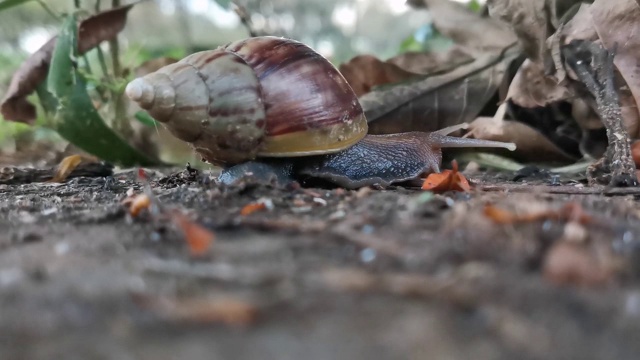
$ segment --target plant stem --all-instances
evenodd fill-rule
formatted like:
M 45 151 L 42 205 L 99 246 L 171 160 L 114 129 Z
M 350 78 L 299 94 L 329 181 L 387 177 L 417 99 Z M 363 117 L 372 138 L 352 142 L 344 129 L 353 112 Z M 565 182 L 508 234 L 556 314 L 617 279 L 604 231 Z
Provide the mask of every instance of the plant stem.
M 121 90 L 111 90 L 111 93 L 114 106 L 114 121 L 113 125 L 115 130 L 126 139 L 130 139 L 133 134 L 133 129 L 126 114 L 126 103 Z M 114 39 L 109 41 L 110 54 L 112 62 L 113 78 L 115 82 L 122 77 L 122 70 L 119 57 L 119 44 L 116 36 Z M 112 8 L 120 7 L 121 3 L 120 0 L 112 0 Z
M 47 3 L 42 0 L 38 0 L 38 2 L 43 9 L 56 20 L 60 20 L 60 16 L 52 9 L 51 9 Z

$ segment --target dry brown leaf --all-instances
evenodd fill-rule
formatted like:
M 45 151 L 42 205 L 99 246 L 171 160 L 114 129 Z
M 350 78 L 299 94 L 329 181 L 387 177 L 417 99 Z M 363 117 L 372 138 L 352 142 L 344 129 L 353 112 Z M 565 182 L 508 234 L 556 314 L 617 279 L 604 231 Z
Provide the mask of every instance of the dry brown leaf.
M 509 99 L 520 106 L 529 108 L 542 107 L 557 101 L 567 101 L 573 105 L 573 116 L 581 128 L 587 130 L 602 128 L 603 124 L 593 110 L 595 103 L 588 97 L 580 98 L 573 90 L 575 85 L 565 81 L 565 74 L 576 80 L 576 76 L 559 58 L 559 47 L 576 40 L 599 41 L 605 48 L 612 49 L 617 45 L 617 52 L 614 61 L 617 71 L 615 75 L 618 88 L 624 126 L 633 138 L 640 136 L 640 114 L 637 109 L 637 104 L 640 99 L 640 76 L 636 71 L 637 55 L 640 50 L 640 42 L 635 34 L 640 33 L 640 6 L 635 0 L 596 0 L 589 4 L 574 0 L 490 0 L 488 4 L 490 12 L 493 16 L 508 22 L 516 32 L 529 58 L 523 65 L 509 88 Z M 597 154 L 599 149 L 607 144 L 593 144 L 594 149 L 584 147 L 583 150 L 590 154 Z M 551 75 L 547 74 L 550 69 L 548 61 L 554 61 L 556 74 Z M 569 8 L 567 20 L 563 25 L 558 18 Z
M 548 31 L 551 21 L 548 17 L 547 5 L 545 0 L 489 0 L 487 3 L 490 15 L 511 25 L 518 37 L 525 53 L 528 58 L 532 59 L 536 62 L 542 63 L 544 55 L 546 52 L 546 40 L 552 34 Z
M 507 99 L 512 101 L 519 106 L 530 108 L 539 107 L 543 107 L 550 103 L 568 99 L 573 95 L 567 87 L 558 84 L 557 79 L 546 75 L 542 65 L 527 59 L 521 66 L 516 74 L 509 87 L 507 95 Z
M 0 106 L 0 112 L 5 119 L 27 123 L 31 123 L 36 117 L 36 109 L 34 105 L 27 101 L 26 97 L 32 93 L 41 82 L 45 80 L 47 75 L 52 53 L 55 47 L 57 37 L 53 37 L 26 60 L 15 73 Z M 113 39 L 125 26 L 128 12 L 134 5 L 129 5 L 102 12 L 86 19 L 79 24 L 78 51 L 82 54 L 95 47 L 103 41 Z
M 630 109 L 634 110 L 623 115 L 625 125 L 632 136 L 638 136 L 638 110 L 637 105 L 640 101 L 640 73 L 638 69 L 638 59 L 640 52 L 640 6 L 635 0 L 596 0 L 590 7 L 593 25 L 603 46 L 609 49 L 616 48 L 616 55 L 614 59 L 614 63 L 627 86 L 635 101 L 631 101 L 628 94 L 624 94 L 624 87 L 619 91 L 623 109 Z
M 430 52 L 409 52 L 400 54 L 387 60 L 386 62 L 396 65 L 402 69 L 418 74 L 434 74 L 441 73 L 452 70 L 459 66 L 472 62 L 474 59 L 469 53 L 460 46 L 455 45 L 446 51 Z
M 340 65 L 339 70 L 359 97 L 371 91 L 374 87 L 382 85 L 403 82 L 424 75 L 433 75 L 452 70 L 459 66 L 472 62 L 473 58 L 459 46 L 455 46 L 448 50 L 441 52 L 412 52 L 404 53 L 383 61 L 371 55 L 359 55 Z
M 495 141 L 512 142 L 516 144 L 516 149 L 513 153 L 513 156 L 524 161 L 556 161 L 563 162 L 575 160 L 572 156 L 564 152 L 541 133 L 525 124 L 515 121 L 506 121 L 499 118 L 483 117 L 479 117 L 469 124 L 469 130 L 474 138 Z
M 503 55 L 486 54 L 478 56 L 473 62 L 458 67 L 451 71 L 422 79 L 375 90 L 359 98 L 369 122 L 369 132 L 373 134 L 382 134 L 413 131 L 421 131 L 430 132 L 450 126 L 472 121 L 496 93 L 503 80 L 508 67 L 517 52 L 508 51 Z
M 68 176 L 83 160 L 83 155 L 72 155 L 64 158 L 59 164 L 53 177 L 49 182 L 64 182 Z
M 563 43 L 568 43 L 574 40 L 585 40 L 594 41 L 598 39 L 598 36 L 596 30 L 592 24 L 590 4 L 582 3 L 577 12 L 559 31 Z M 549 41 L 547 45 L 551 45 Z
M 339 70 L 348 82 L 358 97 L 367 93 L 374 87 L 381 85 L 404 81 L 419 75 L 402 69 L 396 65 L 382 61 L 371 55 L 360 55 L 353 58 L 348 62 L 340 65 Z

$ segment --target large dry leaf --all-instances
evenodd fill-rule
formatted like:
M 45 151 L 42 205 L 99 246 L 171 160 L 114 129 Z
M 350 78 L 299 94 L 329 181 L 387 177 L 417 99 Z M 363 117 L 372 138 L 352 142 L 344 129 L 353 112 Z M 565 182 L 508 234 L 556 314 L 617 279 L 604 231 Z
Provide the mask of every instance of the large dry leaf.
M 561 24 L 563 16 L 575 9 L 582 3 L 582 0 L 487 0 L 487 5 L 489 10 L 489 14 L 494 18 L 499 19 L 509 24 L 517 36 L 521 44 L 526 55 L 533 61 L 543 63 L 550 54 L 546 44 L 547 40 Z
M 472 57 L 459 46 L 455 46 L 448 50 L 441 52 L 411 52 L 398 55 L 385 61 L 380 60 L 373 55 L 359 55 L 353 58 L 348 62 L 340 65 L 339 70 L 359 97 L 369 92 L 377 86 L 402 82 L 420 77 L 422 75 L 441 73 L 449 71 L 459 66 L 473 61 Z
M 348 62 L 340 65 L 339 69 L 358 97 L 369 92 L 376 86 L 392 83 L 401 82 L 418 76 L 418 74 L 402 69 L 396 65 L 382 61 L 371 55 L 360 55 L 355 57 Z
M 489 4 L 492 14 L 510 22 L 519 36 L 521 41 L 526 44 L 535 34 L 535 46 L 537 50 L 542 43 L 543 37 L 549 35 L 544 44 L 544 54 L 531 50 L 532 44 L 525 45 L 529 59 L 523 65 L 510 86 L 508 99 L 523 107 L 542 107 L 548 104 L 563 100 L 573 104 L 579 110 L 574 112 L 576 122 L 585 130 L 603 127 L 593 110 L 584 110 L 584 103 L 593 107 L 593 100 L 586 98 L 578 98 L 574 92 L 570 83 L 564 82 L 565 64 L 559 59 L 559 47 L 575 40 L 599 41 L 606 48 L 612 49 L 617 46 L 617 52 L 614 61 L 617 70 L 616 79 L 625 126 L 632 137 L 640 136 L 640 114 L 637 110 L 637 104 L 640 99 L 640 76 L 637 71 L 637 58 L 640 50 L 640 6 L 635 0 L 597 0 L 590 4 L 583 3 L 578 6 L 574 14 L 552 35 L 540 29 L 552 28 L 552 20 L 548 17 L 537 23 L 522 21 L 523 18 L 534 19 L 539 8 L 548 8 L 553 0 L 491 0 Z M 556 74 L 548 75 L 546 66 L 553 57 Z M 569 72 L 572 78 L 576 77 Z
M 424 6 L 429 10 L 434 26 L 439 32 L 453 40 L 457 44 L 462 45 L 467 49 L 474 50 L 481 53 L 488 51 L 500 51 L 517 41 L 517 39 L 512 30 L 502 23 L 493 18 L 480 16 L 463 4 L 449 0 L 412 0 L 408 2 L 415 6 Z
M 386 62 L 396 65 L 403 69 L 414 73 L 423 74 L 432 74 L 447 72 L 461 65 L 472 62 L 475 59 L 462 46 L 454 45 L 446 51 L 432 52 L 409 52 L 401 54 L 387 60 Z
M 469 129 L 474 138 L 497 141 L 512 142 L 516 144 L 516 149 L 513 155 L 518 159 L 524 161 L 552 161 L 563 162 L 576 160 L 575 158 L 563 151 L 546 137 L 536 130 L 522 123 L 515 121 L 507 121 L 501 118 L 479 117 L 470 124 Z
M 550 103 L 556 102 L 570 98 L 573 95 L 567 87 L 559 85 L 557 79 L 551 76 L 546 75 L 542 65 L 527 59 L 521 66 L 512 81 L 506 98 L 511 100 L 519 106 L 531 108 L 536 107 L 543 107 Z
M 0 106 L 0 112 L 6 120 L 10 120 L 31 123 L 36 117 L 36 109 L 34 105 L 27 101 L 26 97 L 32 93 L 40 83 L 46 79 L 53 51 L 56 44 L 56 37 L 54 37 L 28 58 L 14 74 L 8 90 Z M 95 47 L 103 41 L 113 39 L 125 27 L 127 14 L 133 5 L 128 5 L 100 13 L 81 22 L 78 32 L 79 37 L 78 46 L 79 53 L 82 54 Z
M 519 49 L 511 48 L 503 54 L 498 55 L 486 54 L 478 57 L 474 62 L 461 66 L 447 73 L 427 77 L 421 80 L 378 89 L 362 96 L 360 100 L 369 121 L 370 133 L 388 133 L 410 131 L 431 131 L 473 120 L 492 97 L 503 80 L 508 66 L 519 53 Z
M 549 28 L 550 21 L 547 1 L 541 0 L 488 0 L 487 3 L 490 15 L 511 25 L 517 35 L 528 58 L 537 62 L 542 60 L 546 50 L 545 42 L 550 35 Z

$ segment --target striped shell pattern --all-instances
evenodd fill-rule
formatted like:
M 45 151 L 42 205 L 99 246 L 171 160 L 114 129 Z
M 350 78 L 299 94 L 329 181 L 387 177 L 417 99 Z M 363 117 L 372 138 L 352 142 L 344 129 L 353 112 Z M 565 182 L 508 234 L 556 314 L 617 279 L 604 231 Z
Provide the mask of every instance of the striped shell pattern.
M 273 37 L 258 37 L 235 42 L 214 50 L 198 52 L 130 83 L 127 87 L 127 95 L 166 127 L 169 131 L 182 140 L 190 143 L 205 160 L 218 165 L 230 165 L 260 157 L 290 157 L 332 153 L 345 149 L 359 141 L 367 132 L 367 123 L 356 96 L 344 78 L 330 62 L 304 44 L 288 39 Z

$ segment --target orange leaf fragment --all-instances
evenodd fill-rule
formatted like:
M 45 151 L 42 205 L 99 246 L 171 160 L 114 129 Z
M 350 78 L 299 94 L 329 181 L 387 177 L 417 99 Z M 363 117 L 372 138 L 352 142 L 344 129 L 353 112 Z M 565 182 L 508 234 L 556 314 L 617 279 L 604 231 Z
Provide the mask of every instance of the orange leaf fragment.
M 131 216 L 135 217 L 139 215 L 141 211 L 149 208 L 151 204 L 151 201 L 150 197 L 145 194 L 141 194 L 136 196 L 135 196 L 131 202 L 131 205 L 129 211 L 131 215 Z
M 64 182 L 71 172 L 82 162 L 83 158 L 81 155 L 72 155 L 64 158 L 59 164 L 53 177 L 49 182 Z
M 171 218 L 171 219 L 182 232 L 189 248 L 189 251 L 192 256 L 200 256 L 206 253 L 215 239 L 215 235 L 211 231 L 196 223 L 190 220 L 186 216 L 179 213 L 174 213 Z
M 498 224 L 511 224 L 520 221 L 521 217 L 518 215 L 492 205 L 486 205 L 484 209 L 484 214 L 493 221 Z
M 153 297 L 142 294 L 134 294 L 133 299 L 138 305 L 153 311 L 163 318 L 170 321 L 203 324 L 221 323 L 232 326 L 246 326 L 255 322 L 258 315 L 258 308 L 253 304 L 241 299 L 231 297 L 217 298 L 185 298 Z
M 527 214 L 518 214 L 510 212 L 510 211 L 498 208 L 492 205 L 486 205 L 484 209 L 484 214 L 493 221 L 498 224 L 510 224 L 536 221 L 541 220 L 556 220 L 576 222 L 583 225 L 591 223 L 593 220 L 592 216 L 586 213 L 578 203 L 568 203 L 559 209 L 555 210 L 551 209 Z
M 240 213 L 242 216 L 246 216 L 251 214 L 257 211 L 259 211 L 263 210 L 267 208 L 266 204 L 263 202 L 253 202 L 248 204 L 241 209 Z
M 453 160 L 452 163 L 452 170 L 445 170 L 440 173 L 433 173 L 428 175 L 421 188 L 424 190 L 428 190 L 439 193 L 449 191 L 455 191 L 470 192 L 471 187 L 467 179 L 458 170 L 458 166 L 457 161 Z

